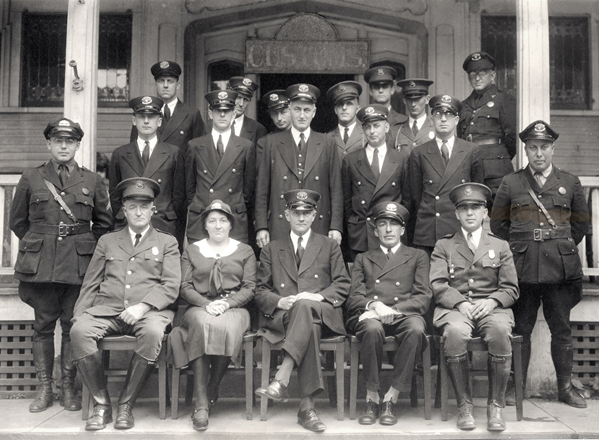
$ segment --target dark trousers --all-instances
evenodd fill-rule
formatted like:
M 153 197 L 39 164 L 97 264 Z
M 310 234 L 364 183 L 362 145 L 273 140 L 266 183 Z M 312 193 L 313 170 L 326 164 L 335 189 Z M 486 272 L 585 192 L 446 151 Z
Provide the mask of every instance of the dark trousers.
M 407 391 L 411 389 L 412 377 L 416 359 L 427 346 L 428 342 L 426 335 L 426 326 L 424 318 L 418 315 L 403 316 L 389 324 L 383 324 L 377 319 L 367 319 L 360 322 L 356 320 L 356 324 L 350 331 L 354 333 L 360 342 L 360 360 L 363 366 L 363 372 L 367 390 L 378 392 L 380 387 L 379 374 L 381 369 L 384 354 L 383 347 L 386 336 L 393 336 L 399 348 L 395 353 L 393 360 L 394 369 L 391 386 L 400 391 Z
M 34 329 L 33 342 L 54 341 L 56 322 L 60 318 L 63 341 L 68 341 L 72 324 L 73 310 L 81 289 L 81 285 L 76 285 L 56 283 L 36 283 L 21 281 L 18 288 L 20 299 L 34 309 Z
M 544 316 L 551 332 L 552 340 L 552 345 L 572 345 L 570 321 L 570 311 L 582 299 L 582 281 L 576 281 L 557 284 L 538 284 L 520 283 L 520 297 L 512 307 L 515 319 L 515 333 L 523 335 L 524 343 L 530 344 L 530 338 L 536 323 L 538 309 L 542 302 Z
M 285 340 L 282 349 L 292 357 L 297 366 L 300 398 L 316 394 L 324 389 L 320 358 L 320 343 L 321 335 L 329 336 L 335 333 L 322 322 L 322 303 L 315 301 L 301 300 L 296 302 L 284 316 L 283 321 L 286 331 Z

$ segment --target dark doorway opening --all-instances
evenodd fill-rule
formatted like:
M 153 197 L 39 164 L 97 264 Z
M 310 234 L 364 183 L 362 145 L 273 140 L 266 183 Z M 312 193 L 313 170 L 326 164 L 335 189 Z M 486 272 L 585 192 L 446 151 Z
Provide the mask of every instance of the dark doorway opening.
M 318 132 L 325 133 L 335 128 L 337 124 L 337 118 L 334 112 L 333 103 L 326 100 L 326 93 L 328 89 L 339 82 L 350 80 L 354 80 L 354 75 L 348 74 L 260 74 L 260 97 L 269 92 L 275 89 L 285 89 L 289 86 L 294 84 L 303 83 L 312 84 L 320 89 L 321 95 L 317 103 L 317 109 L 316 114 L 311 124 L 311 128 Z M 257 116 L 259 121 L 271 132 L 275 127 L 264 105 L 259 104 Z

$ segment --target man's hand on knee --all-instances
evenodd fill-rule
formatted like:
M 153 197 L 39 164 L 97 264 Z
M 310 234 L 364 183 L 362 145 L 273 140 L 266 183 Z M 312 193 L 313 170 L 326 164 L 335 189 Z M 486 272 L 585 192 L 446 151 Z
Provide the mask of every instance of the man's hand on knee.
M 473 307 L 471 311 L 473 318 L 477 320 L 482 318 L 486 316 L 490 313 L 499 305 L 497 301 L 488 297 L 487 299 L 478 300 L 473 303 Z
M 392 322 L 397 316 L 401 316 L 403 314 L 379 301 L 376 301 L 370 305 L 370 309 L 374 311 L 378 316 L 380 321 L 384 324 L 388 324 Z
M 151 305 L 144 303 L 140 303 L 136 305 L 131 306 L 124 310 L 119 316 L 124 322 L 130 325 L 134 324 L 144 316 L 148 311 L 152 309 Z
M 472 312 L 474 307 L 470 302 L 466 301 L 464 301 L 455 306 L 460 313 L 461 313 L 469 319 L 473 320 L 474 318 Z
M 293 296 L 284 297 L 279 300 L 277 304 L 277 308 L 286 311 L 290 309 L 292 307 L 296 300 L 296 295 L 291 295 Z

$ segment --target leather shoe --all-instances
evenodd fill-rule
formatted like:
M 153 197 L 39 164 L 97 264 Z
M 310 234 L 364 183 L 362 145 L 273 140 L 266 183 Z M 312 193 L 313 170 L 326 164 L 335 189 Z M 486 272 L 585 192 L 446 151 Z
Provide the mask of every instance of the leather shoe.
M 133 415 L 132 410 L 132 405 L 128 403 L 118 404 L 117 414 L 114 426 L 115 429 L 129 429 L 133 428 L 135 424 Z
M 90 418 L 87 420 L 85 428 L 86 431 L 96 431 L 101 430 L 105 428 L 107 424 L 112 422 L 112 407 L 109 405 L 96 404 L 94 406 L 93 412 Z
M 209 408 L 199 407 L 201 408 L 195 408 L 192 415 L 193 429 L 197 431 L 203 431 L 207 430 L 209 422 Z
M 457 428 L 461 430 L 472 430 L 476 428 L 475 422 L 472 414 L 473 412 L 473 405 L 470 403 L 465 403 L 458 408 L 458 416 L 456 424 Z
M 558 401 L 565 403 L 570 406 L 577 408 L 586 408 L 587 404 L 584 398 L 570 385 L 567 389 L 561 390 L 563 389 L 558 389 Z
M 282 384 L 279 380 L 274 379 L 266 388 L 262 387 L 256 389 L 255 394 L 262 397 L 266 397 L 275 401 L 287 402 L 289 397 L 288 391 L 286 386 Z
M 487 431 L 504 431 L 506 428 L 505 422 L 503 418 L 502 412 L 502 408 L 499 407 L 493 404 L 489 404 L 487 408 Z
M 358 420 L 358 423 L 364 425 L 370 425 L 374 424 L 376 420 L 379 416 L 379 404 L 378 404 L 371 400 L 368 400 L 365 406 L 361 415 Z
M 383 403 L 379 423 L 382 425 L 393 425 L 397 423 L 397 418 L 395 414 L 395 405 L 393 401 L 389 400 L 389 401 Z
M 322 432 L 326 430 L 326 425 L 321 421 L 316 412 L 313 408 L 306 410 L 299 410 L 298 415 L 298 423 L 302 425 L 304 428 L 313 432 Z

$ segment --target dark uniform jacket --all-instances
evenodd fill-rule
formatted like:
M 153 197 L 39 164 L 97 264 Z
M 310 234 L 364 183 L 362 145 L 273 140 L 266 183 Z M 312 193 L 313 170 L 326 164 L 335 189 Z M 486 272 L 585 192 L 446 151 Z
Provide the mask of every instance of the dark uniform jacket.
M 415 147 L 431 140 L 435 139 L 435 134 L 432 120 L 428 115 L 422 127 L 418 132 L 416 136 L 413 135 L 411 127 L 409 125 L 409 120 L 402 124 L 396 136 L 395 136 L 393 145 L 398 150 L 407 152 L 409 154 Z
M 176 146 L 159 141 L 156 145 L 144 170 L 144 168 L 136 141 L 128 144 L 115 149 L 111 158 L 109 176 L 109 186 L 111 205 L 115 219 L 115 227 L 120 228 L 126 225 L 126 219 L 122 210 L 122 203 L 119 191 L 116 190 L 117 184 L 126 179 L 136 177 L 145 177 L 155 180 L 160 186 L 161 191 L 154 201 L 156 209 L 152 217 L 152 225 L 158 229 L 175 234 L 178 215 L 183 215 L 182 207 L 183 203 L 182 194 L 183 176 L 183 168 L 182 159 Z
M 204 134 L 204 123 L 201 115 L 198 109 L 189 106 L 178 100 L 174 111 L 168 122 L 163 120 L 161 125 L 158 129 L 157 136 L 160 141 L 174 145 L 181 149 L 183 157 L 189 141 Z M 137 128 L 133 126 L 130 137 L 131 142 L 135 141 L 138 136 Z
M 346 304 L 346 308 L 348 316 L 347 327 L 352 329 L 361 314 L 365 312 L 367 304 L 372 301 L 379 301 L 407 316 L 414 315 L 424 315 L 428 309 L 432 296 L 429 284 L 429 264 L 428 257 L 424 251 L 401 245 L 396 253 L 389 260 L 380 247 L 358 255 L 352 268 L 351 279 L 351 292 Z
M 589 228 L 590 219 L 584 193 L 579 178 L 553 166 L 553 170 L 541 189 L 533 176 L 529 166 L 505 177 L 496 195 L 491 220 L 491 228 L 493 232 L 504 239 L 509 240 L 520 282 L 529 283 L 555 283 L 582 279 L 582 269 L 577 247 Z M 522 178 L 527 180 L 534 193 L 556 223 L 557 228 L 553 229 L 546 217 L 537 206 L 524 185 Z
M 500 178 L 514 171 L 511 159 L 516 155 L 517 127 L 517 110 L 516 101 L 514 97 L 499 90 L 495 85 L 491 85 L 481 96 L 473 91 L 469 97 L 462 101 L 463 106 L 458 127 L 458 134 L 461 138 L 481 145 L 480 156 L 483 162 L 484 174 L 485 179 Z M 491 189 L 497 188 L 499 181 L 495 187 Z
M 148 313 L 166 314 L 170 317 L 174 316 L 174 312 L 168 309 L 178 298 L 181 279 L 180 256 L 176 239 L 169 234 L 159 231 L 151 227 L 136 247 L 133 246 L 128 226 L 124 228 L 101 237 L 83 282 L 80 295 L 75 305 L 74 317 L 86 312 L 94 316 L 117 316 L 128 307 L 144 302 L 154 307 Z
M 185 161 L 186 195 L 186 204 L 189 208 L 188 215 L 187 235 L 194 241 L 208 236 L 199 219 L 200 215 L 213 200 L 221 200 L 230 206 L 233 214 L 236 219 L 236 225 L 230 233 L 230 237 L 248 244 L 248 223 L 253 204 L 253 196 L 255 185 L 255 159 L 254 145 L 248 140 L 231 134 L 228 144 L 225 149 L 224 155 L 219 163 L 216 149 L 211 134 L 190 141 Z
M 402 189 L 407 179 L 407 166 L 408 156 L 404 153 L 388 148 L 385 157 L 379 179 L 376 181 L 366 154 L 366 150 L 362 148 L 349 154 L 343 159 L 342 170 L 342 177 L 344 201 L 344 219 L 347 231 L 347 241 L 351 249 L 360 252 L 378 248 L 381 242 L 374 234 L 374 224 L 372 220 L 372 208 L 381 201 L 395 201 L 400 203 L 402 199 Z
M 289 236 L 283 239 L 272 241 L 262 249 L 256 293 L 254 299 L 263 316 L 261 325 L 264 336 L 273 344 L 285 338 L 285 329 L 283 325 L 283 318 L 286 312 L 277 308 L 279 299 L 303 292 L 319 293 L 324 297 L 322 318 L 327 327 L 341 335 L 346 335 L 343 319 L 342 307 L 349 293 L 350 281 L 346 271 L 340 248 L 335 241 L 319 234 L 312 230 L 299 268 L 297 266 L 293 244 Z
M 341 167 L 336 145 L 330 137 L 312 130 L 307 143 L 303 175 L 298 173 L 297 148 L 290 130 L 268 136 L 259 167 L 260 171 L 257 177 L 255 204 L 255 230 L 268 229 L 271 241 L 288 237 L 290 227 L 284 215 L 286 204 L 283 194 L 287 191 L 300 188 L 314 190 L 320 194 L 317 216 L 312 225 L 312 231 L 327 236 L 330 229 L 342 232 L 343 222 L 343 195 L 341 183 Z
M 512 306 L 519 296 L 518 280 L 511 251 L 507 242 L 483 230 L 475 255 L 471 251 L 461 230 L 439 240 L 436 245 L 431 258 L 430 280 L 436 306 L 434 320 L 436 321 L 452 310 L 461 302 L 490 298 L 497 300 L 503 309 L 507 309 Z M 496 308 L 493 312 L 498 312 L 502 309 Z
M 251 141 L 255 145 L 259 139 L 267 135 L 268 133 L 266 129 L 262 124 L 251 118 L 244 116 L 244 122 L 241 129 L 239 137 L 244 138 Z M 206 125 L 206 133 L 210 133 L 212 129 L 212 120 L 209 120 Z
M 410 212 L 410 216 L 416 216 L 413 244 L 422 246 L 433 247 L 438 239 L 459 229 L 460 224 L 455 215 L 455 207 L 449 198 L 449 193 L 453 187 L 461 183 L 472 182 L 483 183 L 482 163 L 479 158 L 478 145 L 456 138 L 448 163 L 445 169 L 436 139 L 416 147 L 412 152 L 409 159 L 409 184 L 404 203 Z
M 41 166 L 24 172 L 16 188 L 10 214 L 10 228 L 20 240 L 19 251 L 15 267 L 15 278 L 21 281 L 43 283 L 60 283 L 76 285 L 81 284 L 95 249 L 97 239 L 112 228 L 112 215 L 109 208 L 108 196 L 102 179 L 99 175 L 77 165 L 63 187 L 51 161 Z M 73 223 L 45 185 L 44 179 L 50 181 L 79 222 L 78 231 L 83 232 L 75 235 L 59 236 L 59 223 L 69 225 Z M 55 225 L 55 228 L 49 227 L 47 232 L 35 232 L 40 225 Z
M 333 130 L 327 133 L 328 136 L 332 137 L 336 144 L 339 155 L 339 161 L 342 162 L 345 156 L 352 152 L 360 149 L 364 147 L 366 142 L 360 122 L 357 122 L 350 136 L 346 145 L 343 141 L 343 133 L 340 133 L 339 129 L 339 125 Z

